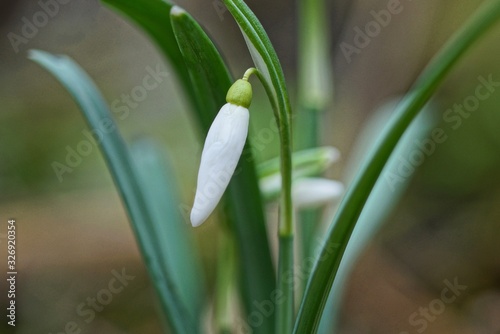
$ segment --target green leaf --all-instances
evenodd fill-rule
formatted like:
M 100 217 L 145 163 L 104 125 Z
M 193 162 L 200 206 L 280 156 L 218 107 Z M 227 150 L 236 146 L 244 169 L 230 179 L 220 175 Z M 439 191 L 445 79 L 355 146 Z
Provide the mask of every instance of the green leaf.
M 226 102 L 226 95 L 233 82 L 225 64 L 216 48 L 210 39 L 196 21 L 186 12 L 178 6 L 174 6 L 171 12 L 170 18 L 177 46 L 181 53 L 187 69 L 190 80 L 189 88 L 196 92 L 195 98 L 200 105 L 203 105 L 203 111 L 200 116 L 200 123 L 204 134 L 208 133 L 210 127 L 219 110 Z
M 268 243 L 266 226 L 253 158 L 247 142 L 238 168 L 229 185 L 227 199 L 229 203 L 228 210 L 233 219 L 229 219 L 236 237 L 239 260 L 242 295 L 247 314 L 258 311 L 254 302 L 269 300 L 275 286 L 275 276 Z M 171 19 L 174 32 L 187 65 L 194 89 L 201 104 L 206 106 L 206 112 L 208 116 L 201 119 L 202 128 L 206 134 L 218 110 L 225 104 L 225 96 L 232 83 L 229 73 L 219 53 L 211 41 L 194 19 L 179 7 L 173 7 Z M 252 329 L 256 333 L 271 333 L 274 317 L 270 315 L 264 319 L 262 324 Z
M 266 32 L 257 18 L 243 0 L 223 0 L 228 9 L 238 24 L 242 32 L 255 65 L 262 75 L 265 80 L 265 87 L 273 106 L 276 110 L 280 123 L 290 123 L 291 109 L 289 98 L 284 76 L 279 60 Z
M 427 105 L 423 111 L 415 119 L 404 134 L 394 150 L 364 207 L 353 232 L 344 254 L 335 279 L 323 314 L 318 332 L 325 334 L 335 332 L 341 312 L 341 305 L 348 279 L 358 258 L 370 241 L 390 215 L 400 200 L 411 180 L 413 175 L 402 179 L 396 179 L 395 175 L 399 175 L 400 162 L 399 158 L 406 158 L 420 148 L 414 142 L 419 142 L 428 136 L 437 123 L 436 110 L 431 105 Z M 354 146 L 345 170 L 352 175 L 367 153 L 367 149 L 386 125 L 396 105 L 391 102 L 375 112 L 359 135 Z
M 329 146 L 324 146 L 322 147 L 318 147 L 301 150 L 293 153 L 292 167 L 294 176 L 300 177 L 305 176 L 314 176 L 324 171 L 339 158 L 340 153 L 336 148 Z M 274 158 L 261 163 L 257 167 L 257 171 L 260 178 L 268 177 L 280 172 L 280 158 Z
M 445 46 L 442 50 L 431 62 L 420 76 L 401 104 L 379 140 L 375 144 L 357 176 L 349 188 L 327 233 L 325 244 L 316 263 L 308 283 L 299 311 L 293 333 L 316 333 L 328 295 L 336 276 L 341 260 L 354 227 L 369 196 L 386 163 L 399 140 L 411 122 L 437 89 L 451 69 L 474 42 L 497 21 L 500 16 L 500 0 L 494 0 L 486 3 L 479 11 Z
M 70 58 L 63 56 L 55 56 L 45 52 L 33 50 L 28 57 L 41 65 L 57 78 L 70 93 L 78 104 L 91 130 L 102 134 L 102 138 L 98 143 L 119 193 L 123 201 L 131 222 L 131 226 L 137 241 L 147 268 L 161 302 L 162 309 L 169 321 L 170 326 L 177 333 L 198 333 L 197 322 L 190 317 L 176 291 L 173 281 L 166 269 L 160 256 L 161 252 L 155 239 L 153 229 L 154 223 L 153 214 L 147 204 L 145 185 L 141 183 L 140 178 L 128 149 L 119 132 L 105 101 L 87 74 Z
M 190 233 L 190 225 L 183 219 L 178 208 L 180 202 L 177 193 L 176 177 L 172 171 L 170 165 L 160 150 L 152 140 L 142 139 L 133 143 L 131 150 L 140 182 L 146 191 L 144 192 L 145 202 L 152 217 L 152 224 L 151 232 L 158 246 L 160 260 L 171 277 L 174 286 L 178 288 L 179 295 L 190 314 L 191 318 L 195 320 L 198 326 L 206 294 L 204 290 L 204 278 L 196 247 Z

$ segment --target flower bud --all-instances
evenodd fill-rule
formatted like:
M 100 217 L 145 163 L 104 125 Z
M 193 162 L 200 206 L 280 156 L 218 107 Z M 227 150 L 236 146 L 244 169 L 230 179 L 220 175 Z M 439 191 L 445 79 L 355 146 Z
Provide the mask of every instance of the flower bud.
M 201 225 L 215 209 L 230 181 L 241 155 L 247 137 L 249 121 L 249 113 L 247 109 L 251 102 L 252 92 L 250 84 L 244 80 L 237 80 L 229 90 L 227 96 L 227 103 L 221 109 L 214 120 L 209 130 L 203 149 L 197 183 L 196 195 L 191 213 L 191 222 L 194 227 Z
M 344 188 L 343 184 L 340 182 L 323 178 L 303 178 L 294 181 L 292 189 L 292 196 L 295 208 L 315 207 L 331 203 L 342 195 Z

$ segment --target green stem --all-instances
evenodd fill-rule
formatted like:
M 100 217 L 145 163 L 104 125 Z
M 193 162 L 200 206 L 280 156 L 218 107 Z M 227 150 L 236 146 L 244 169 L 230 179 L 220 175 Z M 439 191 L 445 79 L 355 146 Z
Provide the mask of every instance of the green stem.
M 279 240 L 279 248 L 278 287 L 283 291 L 283 302 L 277 306 L 277 334 L 290 334 L 293 327 L 294 311 L 294 284 L 293 245 L 294 225 L 292 195 L 292 136 L 290 122 L 290 114 L 288 113 L 278 119 L 279 124 L 280 146 L 280 153 L 281 161 L 280 165 L 282 190 L 281 195 L 278 232 Z
M 244 74 L 242 80 L 248 81 L 250 77 L 252 74 L 259 75 L 260 72 L 257 69 L 253 67 L 248 69 L 247 69 Z
M 325 0 L 298 0 L 299 9 L 298 54 L 298 92 L 299 120 L 296 124 L 300 132 L 298 139 L 297 147 L 309 149 L 317 147 L 321 141 L 322 127 L 324 115 L 331 103 L 333 95 L 332 70 L 330 64 L 330 55 L 329 51 L 330 37 L 327 21 L 328 13 Z M 320 208 L 304 209 L 298 211 L 298 229 L 300 237 L 301 253 L 302 257 L 300 261 L 304 261 L 312 255 L 312 246 L 316 231 L 321 219 L 324 210 Z M 301 292 L 306 288 L 307 276 L 301 282 Z
M 280 139 L 280 166 L 282 190 L 280 201 L 279 224 L 278 228 L 279 246 L 278 285 L 279 292 L 284 293 L 281 301 L 277 306 L 277 334 L 289 334 L 293 326 L 294 310 L 294 288 L 293 245 L 294 225 L 292 195 L 292 141 L 290 108 L 286 109 L 289 112 L 279 111 L 284 109 L 277 106 L 275 102 L 271 88 L 259 70 L 252 68 L 245 72 L 244 78 L 248 78 L 251 74 L 256 74 L 262 84 L 271 103 L 278 126 Z
M 293 215 L 293 208 L 291 195 L 292 177 L 292 136 L 290 122 L 291 118 L 289 114 L 279 114 L 279 111 L 274 101 L 271 88 L 259 70 L 255 68 L 250 68 L 244 73 L 243 80 L 248 80 L 251 74 L 255 74 L 261 82 L 269 98 L 279 127 L 280 143 L 280 170 L 282 177 L 282 194 L 280 204 L 280 218 L 278 235 L 285 237 L 293 237 L 294 232 Z
M 279 120 L 280 116 L 279 114 L 278 107 L 276 104 L 275 100 L 273 97 L 273 91 L 271 87 L 263 75 L 258 69 L 254 68 L 250 68 L 245 72 L 244 77 L 249 77 L 251 73 L 252 74 L 255 74 L 263 86 L 272 108 L 275 118 L 279 125 Z
M 281 161 L 280 165 L 282 180 L 282 192 L 280 210 L 280 217 L 278 235 L 281 237 L 293 237 L 294 233 L 294 229 L 293 210 L 291 194 L 292 188 L 292 152 L 291 147 L 292 145 L 291 130 L 288 122 L 282 122 L 282 123 L 279 129 L 280 135 L 280 153 Z
M 293 328 L 294 306 L 294 277 L 293 266 L 294 262 L 293 235 L 289 236 L 285 236 L 279 235 L 279 252 L 278 275 L 278 282 L 277 287 L 280 294 L 280 301 L 277 306 L 276 333 L 292 333 Z
M 216 332 L 221 334 L 226 333 L 231 333 L 232 323 L 232 319 L 231 298 L 234 286 L 235 266 L 235 246 L 232 237 L 227 230 L 223 227 L 219 235 L 218 263 L 217 268 L 215 306 L 215 314 Z
M 299 0 L 299 30 L 299 46 L 298 50 L 299 64 L 298 70 L 299 76 L 299 103 L 301 111 L 314 113 L 324 111 L 332 100 L 333 92 L 333 88 L 330 62 L 329 47 L 330 41 L 327 20 L 327 7 L 324 0 Z
M 313 272 L 308 282 L 305 294 L 300 307 L 293 333 L 316 333 L 326 301 L 354 226 L 370 193 L 393 150 L 404 132 L 414 118 L 429 99 L 451 69 L 470 46 L 494 24 L 500 16 L 500 0 L 495 0 L 487 3 L 446 45 L 427 67 L 418 79 L 411 91 L 399 106 L 394 117 L 379 141 L 377 142 L 345 196 L 327 234 L 326 242 L 314 267 Z

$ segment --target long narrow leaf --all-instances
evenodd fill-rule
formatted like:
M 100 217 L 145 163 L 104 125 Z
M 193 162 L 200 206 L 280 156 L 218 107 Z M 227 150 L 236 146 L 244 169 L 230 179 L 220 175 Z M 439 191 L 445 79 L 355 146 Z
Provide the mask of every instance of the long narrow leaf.
M 339 267 L 343 255 L 352 232 L 367 199 L 387 161 L 402 135 L 414 118 L 434 93 L 445 77 L 458 60 L 479 37 L 500 18 L 500 0 L 493 0 L 484 5 L 476 15 L 459 31 L 433 60 L 420 76 L 411 91 L 403 101 L 391 121 L 367 158 L 359 173 L 353 182 L 343 200 L 327 234 L 325 246 L 322 250 L 308 283 L 293 333 L 316 333 L 325 304 Z
M 116 186 L 124 203 L 131 221 L 131 225 L 149 273 L 160 299 L 163 311 L 167 317 L 171 326 L 176 333 L 197 333 L 198 329 L 190 318 L 174 288 L 173 280 L 169 277 L 162 264 L 160 253 L 152 233 L 153 220 L 152 215 L 147 205 L 144 190 L 127 147 L 120 134 L 109 110 L 103 98 L 87 74 L 70 58 L 63 56 L 55 56 L 42 51 L 31 51 L 30 58 L 41 65 L 57 78 L 70 93 L 78 104 L 91 130 L 103 134 L 98 144 L 105 159 Z
M 398 169 L 400 165 L 400 157 L 406 158 L 416 149 L 415 144 L 416 140 L 420 141 L 426 138 L 438 121 L 428 104 L 422 112 L 409 127 L 400 140 L 372 191 L 353 231 L 350 241 L 347 246 L 330 293 L 320 324 L 318 333 L 325 334 L 335 332 L 341 312 L 341 305 L 348 279 L 357 260 L 369 242 L 382 226 L 399 202 L 413 176 L 396 180 L 394 175 L 398 175 Z M 387 123 L 395 106 L 393 102 L 377 111 L 364 128 L 355 144 L 345 169 L 350 175 L 357 165 L 362 162 L 362 157 L 366 155 L 369 146 Z
M 240 160 L 238 171 L 231 181 L 228 189 L 229 211 L 235 218 L 229 220 L 234 223 L 233 229 L 236 235 L 241 271 L 243 301 L 248 315 L 257 310 L 255 302 L 269 300 L 275 285 L 275 276 L 268 243 L 264 216 L 259 188 L 252 156 L 247 142 L 244 155 Z M 174 7 L 171 18 L 174 32 L 190 73 L 193 86 L 201 103 L 206 106 L 205 115 L 201 120 L 204 133 L 208 132 L 209 127 L 217 112 L 225 102 L 225 97 L 232 82 L 228 71 L 219 53 L 211 41 L 202 29 L 192 17 L 180 8 Z M 253 329 L 255 333 L 271 333 L 274 317 L 271 313 L 261 324 Z
M 227 92 L 233 81 L 225 64 L 216 48 L 210 39 L 196 21 L 185 11 L 176 5 L 171 11 L 170 20 L 172 25 L 174 37 L 174 41 L 177 41 L 177 47 L 181 53 L 190 79 L 189 88 L 196 92 L 195 99 L 204 107 L 200 116 L 200 124 L 205 135 L 222 105 L 226 103 L 225 99 Z
M 243 0 L 223 0 L 228 9 L 235 19 L 241 29 L 254 62 L 256 66 L 261 72 L 266 80 L 268 85 L 272 88 L 272 95 L 279 112 L 280 122 L 288 121 L 286 115 L 290 116 L 291 110 L 288 93 L 286 87 L 284 75 L 277 55 L 265 31 L 260 22 Z
M 153 227 L 151 231 L 160 251 L 159 256 L 162 264 L 171 277 L 174 285 L 178 290 L 179 296 L 189 312 L 191 317 L 199 328 L 205 294 L 204 287 L 204 279 L 196 249 L 190 233 L 190 229 L 179 212 L 176 203 L 180 203 L 177 193 L 176 177 L 163 154 L 153 141 L 141 138 L 130 147 L 140 182 L 147 190 L 144 194 L 146 204 L 152 216 Z

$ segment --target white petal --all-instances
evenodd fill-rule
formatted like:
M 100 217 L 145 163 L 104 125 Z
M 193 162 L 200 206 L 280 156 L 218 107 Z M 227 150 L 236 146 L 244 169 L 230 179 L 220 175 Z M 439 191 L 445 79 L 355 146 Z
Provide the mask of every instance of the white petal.
M 277 173 L 275 173 L 268 176 L 264 177 L 260 179 L 259 184 L 260 189 L 263 194 L 269 197 L 272 197 L 281 192 L 281 174 Z
M 248 132 L 249 116 L 248 109 L 228 103 L 227 102 L 220 110 L 209 130 L 202 153 L 194 204 L 191 213 L 191 222 L 194 227 L 199 226 L 205 221 L 215 208 L 220 200 L 233 174 L 241 155 Z
M 324 149 L 325 163 L 326 167 L 328 167 L 337 162 L 340 160 L 340 151 L 336 148 L 332 146 L 327 146 L 322 149 Z
M 301 163 L 298 163 L 293 172 L 292 179 L 299 179 L 309 177 L 325 170 L 334 163 L 340 160 L 340 153 L 338 149 L 332 146 L 325 146 L 319 148 L 311 149 L 295 152 L 294 154 L 300 155 Z M 267 200 L 277 197 L 281 191 L 281 175 L 278 169 L 276 172 L 260 178 L 259 185 L 261 192 Z
M 299 208 L 315 206 L 326 204 L 330 203 L 341 196 L 344 190 L 344 187 L 342 183 L 337 181 L 320 178 L 304 178 L 294 181 L 292 189 L 292 195 L 295 207 Z

